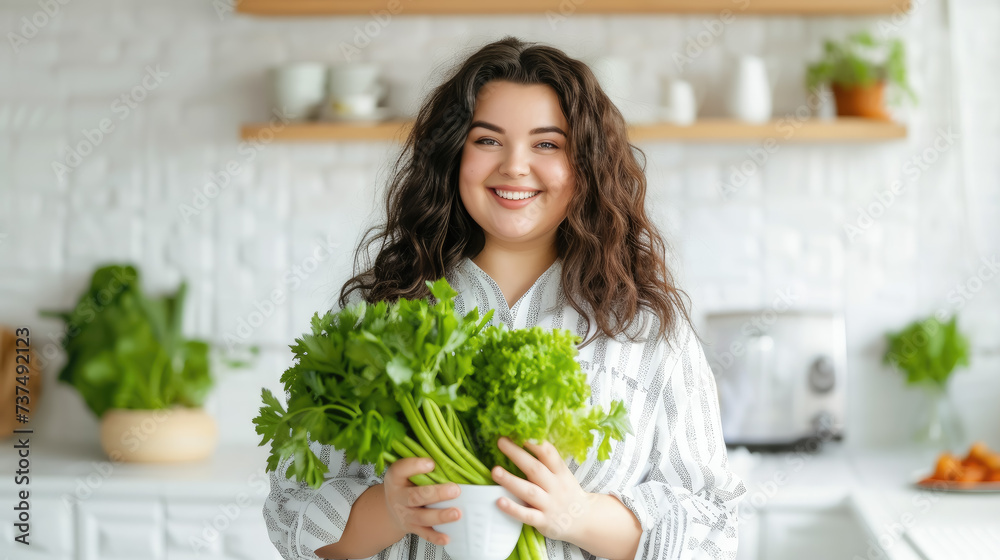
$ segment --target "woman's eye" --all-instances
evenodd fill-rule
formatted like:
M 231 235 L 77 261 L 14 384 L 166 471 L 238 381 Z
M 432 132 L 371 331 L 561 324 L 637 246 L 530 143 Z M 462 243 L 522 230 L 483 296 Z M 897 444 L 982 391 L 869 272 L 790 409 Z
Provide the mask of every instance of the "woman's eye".
M 500 146 L 499 142 L 492 138 L 482 138 L 475 141 L 474 143 L 478 144 L 496 146 Z M 546 149 L 558 149 L 558 145 L 548 141 L 543 141 L 535 146 L 540 147 Z

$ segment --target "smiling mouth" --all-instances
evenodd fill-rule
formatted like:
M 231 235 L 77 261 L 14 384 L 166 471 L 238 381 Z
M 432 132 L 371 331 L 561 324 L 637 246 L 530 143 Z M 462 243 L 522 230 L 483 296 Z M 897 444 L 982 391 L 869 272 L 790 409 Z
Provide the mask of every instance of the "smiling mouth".
M 514 201 L 527 199 L 538 195 L 541 191 L 507 191 L 499 189 L 491 189 L 497 196 L 506 200 L 510 200 Z

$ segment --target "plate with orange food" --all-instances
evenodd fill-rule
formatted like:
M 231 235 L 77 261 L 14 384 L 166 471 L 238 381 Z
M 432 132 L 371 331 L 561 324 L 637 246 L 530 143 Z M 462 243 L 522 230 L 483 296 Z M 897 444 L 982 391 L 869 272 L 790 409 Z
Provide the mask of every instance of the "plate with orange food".
M 936 462 L 933 472 L 917 476 L 914 485 L 922 489 L 956 492 L 977 493 L 985 493 L 1000 492 L 1000 454 L 992 451 L 983 442 L 976 442 L 971 447 L 966 456 L 962 458 L 947 452 L 941 453 Z

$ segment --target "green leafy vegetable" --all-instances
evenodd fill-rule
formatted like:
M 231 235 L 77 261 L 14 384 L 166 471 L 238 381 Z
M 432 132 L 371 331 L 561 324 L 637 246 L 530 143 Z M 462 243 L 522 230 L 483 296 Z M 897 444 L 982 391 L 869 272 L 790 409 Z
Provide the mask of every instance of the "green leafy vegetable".
M 585 405 L 591 394 L 584 374 L 575 360 L 577 338 L 567 330 L 547 331 L 541 328 L 513 331 L 486 326 L 494 312 L 490 309 L 481 319 L 477 308 L 462 316 L 456 315 L 453 299 L 456 293 L 444 278 L 426 283 L 437 303 L 402 298 L 392 304 L 362 302 L 325 315 L 313 314 L 310 331 L 290 345 L 295 361 L 280 377 L 287 395 L 287 410 L 268 389 L 262 391 L 263 406 L 254 421 L 262 445 L 272 442 L 267 469 L 273 472 L 286 458 L 294 458 L 284 475 L 318 489 L 328 469 L 308 446 L 311 440 L 343 450 L 346 460 L 375 465 L 377 474 L 383 475 L 388 464 L 404 457 L 433 457 L 436 469 L 410 478 L 417 485 L 449 483 L 493 485 L 489 465 L 502 464 L 513 473 L 524 476 L 495 446 L 501 434 L 519 443 L 529 438 L 548 439 L 563 453 L 583 461 L 593 442 L 595 429 L 602 438 L 598 453 L 602 461 L 610 455 L 610 439 L 621 439 L 631 431 L 623 402 L 614 402 L 610 415 Z M 519 549 L 511 558 L 543 558 L 544 541 L 533 527 L 522 533 Z
M 472 371 L 472 359 L 480 342 L 476 335 L 492 317 L 492 309 L 480 320 L 477 308 L 460 318 L 455 315 L 453 297 L 457 294 L 443 278 L 433 284 L 427 283 L 438 302 L 432 306 L 425 300 L 400 299 L 396 304 L 362 302 L 339 311 L 312 317 L 311 332 L 297 338 L 291 347 L 296 361 L 280 378 L 290 399 L 287 412 L 269 391 L 263 390 L 264 405 L 255 421 L 257 433 L 263 436 L 260 445 L 272 440 L 269 470 L 275 470 L 280 461 L 293 455 L 296 459 L 285 475 L 318 488 L 327 469 L 308 447 L 309 439 L 344 450 L 346 460 L 374 464 L 380 476 L 388 463 L 405 456 L 434 457 L 438 466 L 429 478 L 444 482 L 450 473 L 466 481 L 489 483 L 489 469 L 481 468 L 478 476 L 456 460 L 448 460 L 441 448 L 446 444 L 437 438 L 442 429 L 436 414 L 430 418 L 424 415 L 443 406 L 453 410 L 466 410 L 476 403 L 459 392 L 460 384 Z
M 132 265 L 109 265 L 97 269 L 93 274 L 89 288 L 71 311 L 42 311 L 40 315 L 62 319 L 66 325 L 66 334 L 61 343 L 67 354 L 67 362 L 59 374 L 59 380 L 76 388 L 89 408 L 100 418 L 108 409 L 162 409 L 177 405 L 188 407 L 200 407 L 213 384 L 209 361 L 210 345 L 204 341 L 184 338 L 181 331 L 183 309 L 187 286 L 182 282 L 176 293 L 150 299 L 142 292 L 139 271 Z
M 932 316 L 922 321 L 915 321 L 899 332 L 886 334 L 888 346 L 882 362 L 893 365 L 903 371 L 909 384 L 929 384 L 942 387 L 946 384 L 954 369 L 960 365 L 968 366 L 969 341 L 957 328 L 957 317 L 953 316 L 947 323 L 941 323 L 936 317 Z
M 610 414 L 605 414 L 600 406 L 585 406 L 592 393 L 586 376 L 575 359 L 580 338 L 567 329 L 550 330 L 539 327 L 509 331 L 502 327 L 490 327 L 483 332 L 483 346 L 473 363 L 477 374 L 466 384 L 469 395 L 485 405 L 476 409 L 472 423 L 482 441 L 494 443 L 504 434 L 521 446 L 526 439 L 548 440 L 566 457 L 574 457 L 581 465 L 593 443 L 593 430 L 603 437 L 598 450 L 598 460 L 606 460 L 611 454 L 611 439 L 621 440 L 631 431 L 624 402 L 614 401 Z M 520 475 L 524 475 L 495 445 L 485 445 L 489 461 Z

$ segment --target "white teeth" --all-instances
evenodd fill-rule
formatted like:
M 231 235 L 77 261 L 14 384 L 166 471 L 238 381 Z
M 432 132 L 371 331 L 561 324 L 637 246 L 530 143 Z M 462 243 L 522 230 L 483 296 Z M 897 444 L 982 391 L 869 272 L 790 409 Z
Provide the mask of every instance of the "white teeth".
M 532 197 L 538 194 L 539 191 L 525 192 L 507 191 L 495 190 L 496 193 L 502 198 L 510 200 L 520 200 Z

